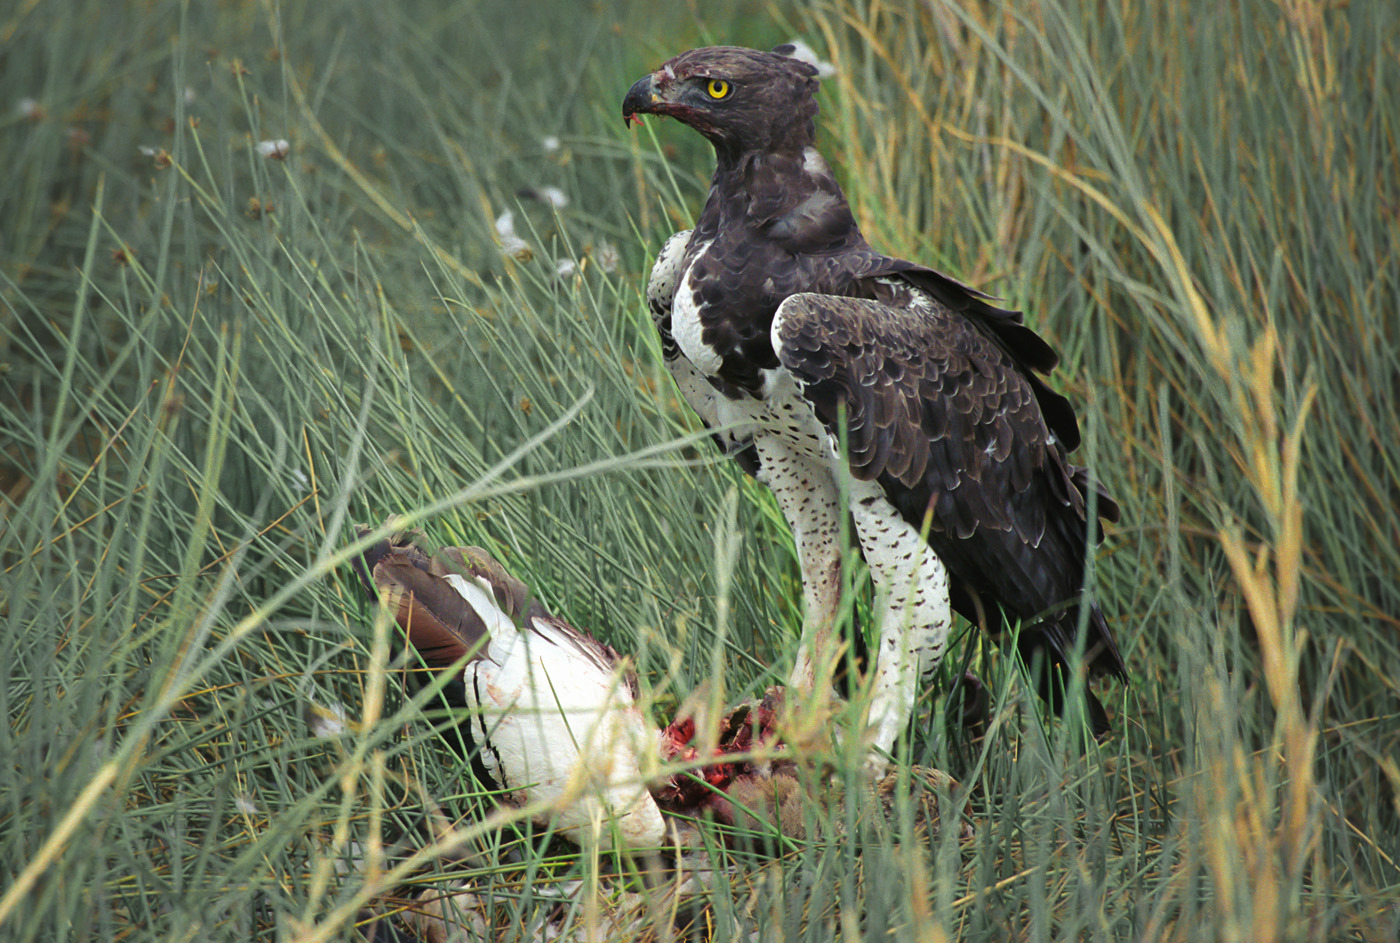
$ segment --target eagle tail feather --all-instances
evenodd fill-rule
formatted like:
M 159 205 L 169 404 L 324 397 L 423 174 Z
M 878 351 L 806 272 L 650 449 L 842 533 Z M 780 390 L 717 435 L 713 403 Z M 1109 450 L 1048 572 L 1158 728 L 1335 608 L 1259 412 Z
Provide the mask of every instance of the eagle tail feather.
M 1072 668 L 1075 634 L 1079 619 L 1078 606 L 1067 606 L 1044 620 L 1021 631 L 1017 641 L 1018 652 L 1034 678 L 1038 695 L 1056 714 L 1063 716 L 1067 707 L 1066 692 L 1073 681 Z M 1091 677 L 1105 675 L 1126 678 L 1126 669 L 1098 605 L 1091 604 L 1087 644 L 1083 656 Z M 1107 713 L 1101 702 L 1085 684 L 1083 690 L 1085 718 L 1096 740 L 1103 740 L 1112 730 Z

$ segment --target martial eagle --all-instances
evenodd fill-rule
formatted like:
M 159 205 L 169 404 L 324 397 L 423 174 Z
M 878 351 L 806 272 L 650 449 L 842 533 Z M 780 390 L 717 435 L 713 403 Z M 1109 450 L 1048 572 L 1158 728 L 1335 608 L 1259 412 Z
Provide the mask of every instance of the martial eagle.
M 944 655 L 954 611 L 998 634 L 1004 616 L 1021 624 L 1018 646 L 1028 664 L 1041 664 L 1040 693 L 1058 705 L 1081 621 L 1088 632 L 1081 645 L 1092 673 L 1127 677 L 1119 650 L 1097 604 L 1080 613 L 1090 536 L 1099 539 L 1098 518 L 1117 521 L 1118 507 L 1066 458 L 1080 443 L 1076 416 L 1068 401 L 1041 381 L 1057 364 L 1056 353 L 1013 312 L 994 307 L 989 296 L 931 268 L 881 254 L 866 243 L 828 164 L 814 147 L 817 70 L 780 47 L 771 54 L 732 46 L 686 51 L 632 85 L 622 105 L 628 124 L 644 113 L 674 117 L 709 139 L 717 157 L 712 186 L 695 229 L 670 236 L 655 262 L 646 291 L 668 366 L 686 400 L 727 451 L 773 491 L 795 539 L 803 583 L 804 625 L 791 684 L 810 688 L 831 653 L 839 600 L 845 493 L 857 540 L 877 586 L 879 643 L 870 713 L 872 761 L 880 762 L 910 718 L 922 678 Z M 1102 705 L 1086 691 L 1089 719 L 1097 735 L 1109 729 Z

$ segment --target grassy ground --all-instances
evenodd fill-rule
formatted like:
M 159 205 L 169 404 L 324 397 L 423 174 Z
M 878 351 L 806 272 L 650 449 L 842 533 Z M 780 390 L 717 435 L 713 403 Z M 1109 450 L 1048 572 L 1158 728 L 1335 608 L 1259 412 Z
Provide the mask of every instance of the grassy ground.
M 702 682 L 725 701 L 763 687 L 791 648 L 798 585 L 781 522 L 768 496 L 696 438 L 658 362 L 639 293 L 651 252 L 699 207 L 710 162 L 703 141 L 671 123 L 625 133 L 618 108 L 627 85 L 670 54 L 711 41 L 770 46 L 800 34 L 832 60 L 820 136 L 876 245 L 951 269 L 1015 304 L 1064 354 L 1058 384 L 1085 408 L 1085 452 L 1126 510 L 1098 562 L 1096 582 L 1134 676 L 1106 692 L 1120 732 L 1100 749 L 1037 715 L 1012 667 L 966 636 L 931 693 L 908 758 L 959 778 L 941 812 L 970 826 L 925 834 L 904 798 L 888 821 L 849 796 L 829 812 L 843 835 L 734 858 L 689 932 L 696 939 L 1393 940 L 1400 929 L 1400 419 L 1400 143 L 1400 7 L 1377 0 L 1158 4 L 872 2 L 810 8 L 733 2 L 662 14 L 643 3 L 290 4 L 29 0 L 0 12 L 0 486 L 4 499 L 0 705 L 0 937 L 10 939 L 350 938 L 366 903 L 466 870 L 502 939 L 538 939 L 542 913 L 600 933 L 637 884 L 632 863 L 565 853 L 528 829 L 481 825 L 482 798 L 386 672 L 392 642 L 344 576 L 349 523 L 409 512 L 438 540 L 486 545 L 571 619 L 637 657 L 661 715 Z M 945 723 L 946 694 L 965 663 L 989 682 L 999 713 L 982 738 Z M 403 861 L 458 821 L 462 861 Z M 520 244 L 504 245 L 494 223 L 508 210 Z M 537 198 L 546 186 L 569 196 L 562 208 Z M 256 146 L 285 139 L 281 160 Z

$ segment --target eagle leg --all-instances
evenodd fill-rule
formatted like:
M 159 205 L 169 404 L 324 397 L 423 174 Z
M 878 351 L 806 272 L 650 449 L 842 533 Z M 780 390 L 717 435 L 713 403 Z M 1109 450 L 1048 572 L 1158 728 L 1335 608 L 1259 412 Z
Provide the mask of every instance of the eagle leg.
M 755 439 L 760 462 L 758 479 L 772 490 L 793 535 L 801 572 L 803 596 L 803 624 L 800 644 L 788 686 L 799 691 L 814 691 L 819 681 L 830 682 L 841 644 L 834 629 L 838 618 L 841 592 L 841 504 L 839 492 L 824 462 L 803 453 L 784 437 L 766 436 Z
M 868 761 L 872 767 L 883 767 L 900 733 L 907 727 L 918 696 L 921 679 L 938 665 L 945 651 L 952 621 L 948 571 L 919 531 L 903 519 L 874 482 L 853 481 L 850 506 L 862 549 L 879 592 L 878 624 L 881 630 L 868 720 L 874 728 Z

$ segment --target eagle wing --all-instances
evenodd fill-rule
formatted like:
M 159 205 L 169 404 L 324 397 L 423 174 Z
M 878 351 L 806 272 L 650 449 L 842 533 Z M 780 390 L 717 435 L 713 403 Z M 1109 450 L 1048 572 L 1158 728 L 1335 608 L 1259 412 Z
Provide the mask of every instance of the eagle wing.
M 1098 531 L 1088 520 L 1087 477 L 1071 464 L 1040 403 L 1045 388 L 997 339 L 928 294 L 895 287 L 890 301 L 809 293 L 793 295 L 782 303 L 773 322 L 772 341 L 779 360 L 828 433 L 843 443 L 852 475 L 878 483 L 892 505 L 914 528 L 927 529 L 928 541 L 953 576 L 952 602 L 957 611 L 976 624 L 994 604 L 1024 623 L 1020 644 L 1025 655 L 1046 648 L 1052 662 L 1063 667 L 1073 647 L 1090 534 Z M 1122 659 L 1100 611 L 1092 607 L 1085 650 L 1095 672 L 1125 675 Z M 1105 496 L 1097 503 L 1098 516 L 1116 520 L 1117 506 Z
M 705 377 L 680 351 L 671 330 L 671 314 L 674 297 L 683 276 L 693 234 L 693 230 L 683 230 L 669 237 L 654 262 L 646 288 L 647 301 L 661 344 L 663 361 L 675 380 L 682 397 L 708 429 L 717 429 L 723 425 L 719 420 L 717 398 L 721 395 L 709 378 Z M 721 451 L 733 457 L 748 475 L 757 475 L 758 458 L 750 438 L 735 434 L 732 430 L 714 433 L 712 437 Z

